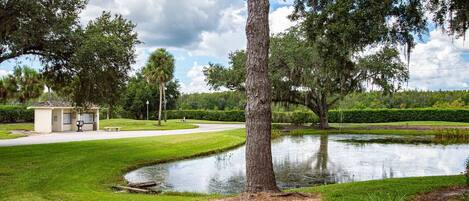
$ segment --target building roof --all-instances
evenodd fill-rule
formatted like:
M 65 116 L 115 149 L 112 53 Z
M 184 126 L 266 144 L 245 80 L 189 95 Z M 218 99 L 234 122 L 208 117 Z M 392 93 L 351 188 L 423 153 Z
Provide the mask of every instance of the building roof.
M 73 104 L 67 101 L 45 101 L 43 102 L 37 102 L 33 103 L 30 107 L 27 108 L 33 108 L 31 109 L 38 108 L 74 108 Z M 90 108 L 94 109 L 99 108 L 95 105 L 91 105 Z

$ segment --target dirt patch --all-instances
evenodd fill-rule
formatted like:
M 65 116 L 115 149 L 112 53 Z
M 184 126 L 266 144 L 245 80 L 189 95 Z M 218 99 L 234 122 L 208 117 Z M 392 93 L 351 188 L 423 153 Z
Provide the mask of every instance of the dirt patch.
M 456 187 L 452 187 L 446 188 L 431 192 L 420 195 L 415 198 L 414 201 L 439 201 L 460 200 L 469 200 L 469 187 L 457 186 Z
M 268 193 L 248 194 L 244 194 L 246 193 L 233 197 L 219 199 L 211 200 L 214 201 L 321 201 L 321 199 L 319 195 L 310 194 L 302 193 Z

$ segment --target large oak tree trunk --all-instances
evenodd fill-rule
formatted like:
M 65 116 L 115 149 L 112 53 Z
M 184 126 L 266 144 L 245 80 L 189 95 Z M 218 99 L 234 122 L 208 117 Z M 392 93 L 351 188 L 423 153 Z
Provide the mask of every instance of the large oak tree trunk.
M 326 96 L 325 95 L 321 95 L 318 104 L 318 110 L 317 114 L 319 117 L 320 123 L 319 125 L 320 129 L 327 129 L 329 128 L 328 117 L 328 110 L 329 110 Z
M 268 60 L 269 38 L 269 26 L 268 22 L 269 4 L 269 0 L 248 0 L 248 16 L 246 28 L 247 42 L 246 81 L 247 104 L 246 107 L 246 129 L 247 133 L 246 150 L 246 190 L 248 193 L 267 192 L 275 192 L 279 191 L 276 184 L 272 161 L 271 146 L 271 85 L 268 76 Z
M 159 85 L 159 103 L 158 118 L 158 126 L 161 126 L 161 118 L 162 104 L 163 88 L 161 82 Z
M 329 128 L 328 117 L 328 113 L 327 109 L 320 109 L 319 112 L 319 116 L 318 114 L 319 118 L 320 122 L 319 122 L 320 124 L 319 125 L 320 129 L 327 129 Z

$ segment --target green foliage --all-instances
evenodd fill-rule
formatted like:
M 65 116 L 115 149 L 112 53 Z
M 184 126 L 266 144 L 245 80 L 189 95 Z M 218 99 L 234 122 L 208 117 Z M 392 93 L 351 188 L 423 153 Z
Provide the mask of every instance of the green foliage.
M 25 122 L 32 122 L 34 118 L 34 112 L 33 110 L 29 110 L 24 106 L 4 105 L 0 105 L 0 123 L 4 123 Z
M 342 58 L 341 63 L 330 64 L 328 59 L 321 57 L 319 46 L 306 40 L 304 32 L 300 29 L 291 29 L 289 32 L 273 36 L 271 40 L 269 62 L 269 75 L 272 82 L 272 101 L 279 103 L 287 103 L 305 106 L 325 121 L 320 121 L 322 126 L 327 127 L 327 110 L 344 96 L 355 91 L 363 90 L 362 84 L 368 82 L 381 87 L 385 92 L 390 93 L 400 88 L 401 84 L 408 79 L 407 69 L 399 59 L 399 54 L 394 48 L 386 47 L 372 55 L 361 57 L 354 57 L 359 61 L 355 61 L 350 57 Z M 245 64 L 242 60 L 246 58 L 244 51 L 238 51 L 230 54 L 230 65 L 227 69 L 215 64 L 205 68 L 204 73 L 210 86 L 216 89 L 223 87 L 240 91 L 244 90 Z M 342 68 L 331 68 L 336 65 L 340 65 Z
M 152 84 L 159 86 L 159 96 L 158 119 L 158 125 L 161 125 L 161 115 L 163 103 L 166 103 L 165 94 L 165 86 L 169 81 L 173 79 L 174 69 L 174 59 L 172 55 L 167 50 L 163 48 L 159 48 L 153 52 L 150 56 L 146 65 L 142 70 L 144 76 L 147 81 Z M 164 110 L 166 110 L 166 105 L 164 105 Z M 166 114 L 165 119 L 166 121 Z
M 122 110 L 119 114 L 119 116 L 136 119 L 146 119 L 146 101 L 149 101 L 149 119 L 155 119 L 155 113 L 158 109 L 159 101 L 159 88 L 157 85 L 149 84 L 144 78 L 142 74 L 139 72 L 129 80 L 127 87 L 124 92 L 120 104 Z M 171 81 L 166 84 L 166 93 L 167 107 L 170 109 L 176 109 L 176 100 L 180 97 L 180 92 L 178 91 L 179 85 L 177 81 Z
M 341 123 L 368 123 L 389 122 L 412 121 L 437 121 L 460 122 L 469 122 L 469 110 L 463 109 L 442 109 L 427 108 L 423 109 L 375 109 L 353 110 L 332 110 L 328 112 L 330 122 Z M 244 121 L 244 111 L 240 110 L 225 111 L 213 110 L 172 110 L 167 112 L 170 119 L 181 119 L 184 117 L 187 119 L 199 119 L 217 121 Z M 313 123 L 318 122 L 318 118 L 313 112 L 273 112 L 272 117 L 274 123 L 292 123 L 296 124 Z
M 244 110 L 246 102 L 245 94 L 241 92 L 233 91 L 226 91 L 224 92 L 203 93 L 183 94 L 177 101 L 177 108 L 183 110 Z
M 72 35 L 77 39 L 63 60 L 57 60 L 47 57 L 42 58 L 46 64 L 44 68 L 44 72 L 49 86 L 61 95 L 68 98 L 78 106 L 86 106 L 90 104 L 107 105 L 113 106 L 117 103 L 128 79 L 131 66 L 135 61 L 135 45 L 139 43 L 137 39 L 137 34 L 134 30 L 136 25 L 130 21 L 125 19 L 120 15 L 113 16 L 108 12 L 104 12 L 97 19 L 91 20 L 85 28 L 80 28 L 77 34 Z
M 184 117 L 187 119 L 198 119 L 202 120 L 221 121 L 235 121 L 242 122 L 245 120 L 245 116 L 244 111 L 240 110 L 223 111 L 211 110 L 171 110 L 169 111 L 168 112 L 168 119 L 183 119 Z
M 457 37 L 461 37 L 461 36 L 465 38 L 465 34 L 469 27 L 469 1 L 463 0 L 449 0 L 445 1 L 439 0 L 429 0 L 429 8 L 430 12 L 433 16 L 433 20 L 438 26 L 447 31 L 450 35 L 454 35 Z
M 161 84 L 167 82 L 173 78 L 174 68 L 174 62 L 175 62 L 173 57 L 167 50 L 163 48 L 159 48 L 153 52 L 150 56 L 146 65 L 143 69 L 143 74 L 148 82 L 154 84 Z
M 214 64 L 210 63 L 208 67 L 204 67 L 203 72 L 206 78 L 208 85 L 212 88 L 216 90 L 222 88 L 220 87 L 225 87 L 232 90 L 244 91 L 244 84 L 242 84 L 246 78 L 245 73 L 246 54 L 244 50 L 238 50 L 229 54 L 229 64 L 231 67 L 230 69 L 226 69 L 225 67 L 220 64 Z
M 86 0 L 56 0 L 52 1 L 42 0 L 18 0 L 10 1 L 1 0 L 0 5 L 0 63 L 10 59 L 13 59 L 23 55 L 35 55 L 57 61 L 65 59 L 62 56 L 67 56 L 70 49 L 72 49 L 76 41 L 73 36 L 79 27 L 79 14 L 86 6 Z
M 462 122 L 469 122 L 469 110 L 463 109 L 443 109 L 426 108 L 422 109 L 374 109 L 352 110 L 334 110 L 329 112 L 329 116 L 330 122 L 357 123 L 391 122 L 404 121 L 439 121 Z
M 381 93 L 376 91 L 360 93 L 352 93 L 348 95 L 342 100 L 340 101 L 338 105 L 331 109 L 368 109 L 391 108 L 427 108 L 431 107 L 438 108 L 462 108 L 469 104 L 469 91 L 464 90 L 454 91 L 429 91 L 409 90 L 397 92 L 388 95 L 384 95 Z
M 216 121 L 228 121 L 245 122 L 245 115 L 243 110 L 229 110 L 225 111 L 215 110 L 172 110 L 168 112 L 168 119 L 183 119 L 184 117 L 187 119 L 196 119 Z M 289 123 L 300 124 L 317 122 L 317 117 L 313 113 L 303 112 L 272 112 L 272 123 Z
M 0 102 L 7 102 L 9 99 L 17 102 L 24 103 L 33 99 L 40 97 L 44 90 L 44 84 L 42 76 L 34 69 L 26 66 L 21 67 L 17 66 L 13 69 L 13 73 L 6 76 L 0 79 Z

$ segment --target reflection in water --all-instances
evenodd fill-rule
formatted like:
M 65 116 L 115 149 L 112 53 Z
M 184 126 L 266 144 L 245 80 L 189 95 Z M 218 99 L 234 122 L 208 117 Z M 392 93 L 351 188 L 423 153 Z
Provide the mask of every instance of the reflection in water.
M 399 177 L 458 174 L 464 170 L 464 159 L 468 157 L 469 145 L 451 145 L 447 146 L 437 145 L 375 144 L 365 144 L 359 145 L 339 142 L 336 140 L 351 139 L 366 139 L 375 138 L 379 136 L 367 135 L 322 135 L 320 136 L 288 136 L 275 139 L 272 143 L 273 164 L 278 186 L 283 189 L 302 187 L 324 184 Z M 211 156 L 175 162 L 144 167 L 128 173 L 125 177 L 129 182 L 155 181 L 163 184 L 157 189 L 172 191 L 182 191 L 228 194 L 237 193 L 244 190 L 245 174 L 244 146 L 230 151 Z

